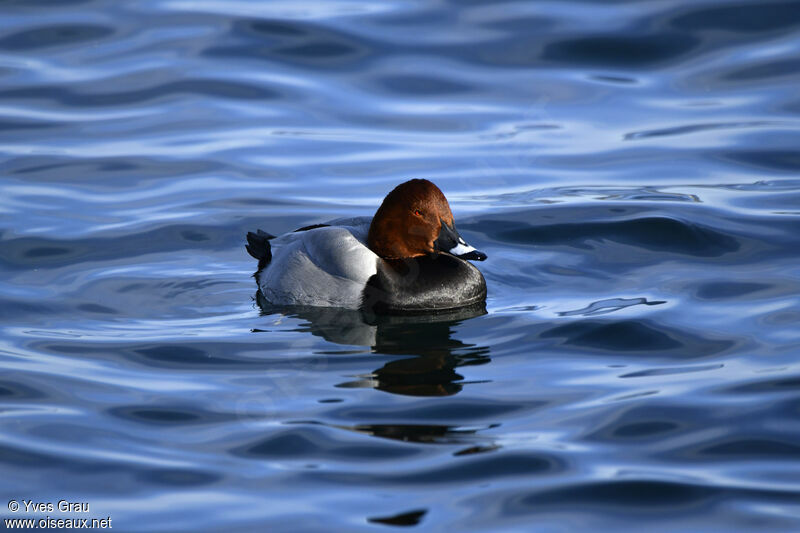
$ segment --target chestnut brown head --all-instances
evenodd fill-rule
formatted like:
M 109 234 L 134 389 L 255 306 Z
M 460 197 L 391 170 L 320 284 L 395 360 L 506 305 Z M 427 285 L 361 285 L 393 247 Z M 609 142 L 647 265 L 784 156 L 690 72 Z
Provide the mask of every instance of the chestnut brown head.
M 387 195 L 373 218 L 368 235 L 368 247 L 379 256 L 386 259 L 395 259 L 421 256 L 437 251 L 451 253 L 465 259 L 483 260 L 487 256 L 467 245 L 457 232 L 452 213 L 446 198 L 439 188 L 430 181 L 422 179 L 414 179 L 399 185 Z

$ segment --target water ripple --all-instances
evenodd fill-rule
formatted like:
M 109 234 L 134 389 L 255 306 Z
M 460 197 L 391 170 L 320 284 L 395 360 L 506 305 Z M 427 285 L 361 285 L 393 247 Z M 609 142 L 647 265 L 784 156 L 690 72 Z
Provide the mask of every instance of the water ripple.
M 393 526 L 466 531 L 541 530 L 797 531 L 799 335 L 800 179 L 797 77 L 800 10 L 794 1 L 537 2 L 161 1 L 116 4 L 91 0 L 11 0 L 0 23 L 0 361 L 0 453 L 6 498 L 86 501 L 120 530 L 363 530 Z M 371 215 L 388 190 L 412 176 L 430 178 L 447 194 L 462 234 L 491 258 L 480 265 L 489 289 L 486 305 L 431 317 L 375 317 L 333 309 L 278 309 L 258 298 L 242 236 L 258 227 L 276 234 L 339 217 Z

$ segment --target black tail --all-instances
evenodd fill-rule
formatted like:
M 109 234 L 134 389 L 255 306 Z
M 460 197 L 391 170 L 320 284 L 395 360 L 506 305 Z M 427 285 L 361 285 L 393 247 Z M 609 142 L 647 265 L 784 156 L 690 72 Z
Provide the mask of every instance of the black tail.
M 248 232 L 246 249 L 250 255 L 258 260 L 258 271 L 260 271 L 269 264 L 272 258 L 271 247 L 269 240 L 275 237 L 261 230 L 257 230 L 257 233 Z

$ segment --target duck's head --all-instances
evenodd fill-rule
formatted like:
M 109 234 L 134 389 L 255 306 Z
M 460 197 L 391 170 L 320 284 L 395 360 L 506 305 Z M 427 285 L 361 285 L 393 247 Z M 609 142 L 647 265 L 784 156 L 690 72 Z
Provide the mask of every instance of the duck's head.
M 438 251 L 449 253 L 463 259 L 483 261 L 487 256 L 467 244 L 457 231 L 447 199 L 437 186 L 428 180 L 414 179 L 399 185 L 387 195 L 373 218 L 368 235 L 368 247 L 379 256 L 386 259 L 397 259 L 421 256 Z

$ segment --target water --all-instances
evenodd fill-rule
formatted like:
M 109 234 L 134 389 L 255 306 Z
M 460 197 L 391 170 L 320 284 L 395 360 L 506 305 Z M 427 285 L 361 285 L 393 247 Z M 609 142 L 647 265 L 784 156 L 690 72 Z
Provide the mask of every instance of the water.
M 800 95 L 800 5 L 796 2 L 352 2 L 145 1 L 129 2 L 19 0 L 0 5 L 0 452 L 2 517 L 111 517 L 115 530 L 385 531 L 403 525 L 442 531 L 524 530 L 779 531 L 800 529 L 800 268 Z M 463 235 L 490 258 L 479 266 L 488 282 L 487 311 L 366 323 L 356 315 L 326 311 L 297 314 L 259 310 L 244 235 L 257 227 L 276 233 L 342 216 L 371 215 L 390 188 L 411 177 L 431 178 L 447 194 Z M 5 501 L 89 502 L 90 513 L 9 513 Z

